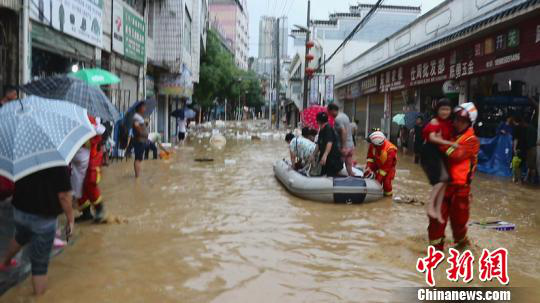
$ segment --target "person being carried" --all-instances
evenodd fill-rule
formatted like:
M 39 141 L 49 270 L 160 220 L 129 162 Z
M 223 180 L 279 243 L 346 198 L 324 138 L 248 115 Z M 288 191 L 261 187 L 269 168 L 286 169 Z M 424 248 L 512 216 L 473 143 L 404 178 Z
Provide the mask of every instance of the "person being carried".
M 449 176 L 443 156 L 443 151 L 450 146 L 455 145 L 455 142 L 450 141 L 453 131 L 451 116 L 452 112 L 451 101 L 445 98 L 438 101 L 435 107 L 436 117 L 431 120 L 423 129 L 423 135 L 424 143 L 421 154 L 421 165 L 432 186 L 433 186 L 429 200 L 426 206 L 426 210 L 429 217 L 437 219 L 440 223 L 444 223 L 441 212 L 441 206 L 447 182 L 449 182 Z
M 384 196 L 392 196 L 393 194 L 392 183 L 396 173 L 397 159 L 397 147 L 387 140 L 385 135 L 380 131 L 376 131 L 372 133 L 368 137 L 370 144 L 368 150 L 366 167 L 363 175 L 367 178 L 373 177 L 383 186 Z
M 6 85 L 4 88 L 4 97 L 0 99 L 0 108 L 4 105 L 10 102 L 18 99 L 17 87 L 10 85 Z
M 449 184 L 445 187 L 444 198 L 441 207 L 442 222 L 435 217 L 429 217 L 428 233 L 430 244 L 440 251 L 444 249 L 445 230 L 449 218 L 450 219 L 453 236 L 457 248 L 465 248 L 469 243 L 467 236 L 467 225 L 469 218 L 469 211 L 471 195 L 471 182 L 477 167 L 478 154 L 480 147 L 480 143 L 474 132 L 473 126 L 478 115 L 477 110 L 473 103 L 464 103 L 454 110 L 454 120 L 453 124 L 455 131 L 452 139 L 459 143 L 459 146 L 450 147 L 446 147 L 445 154 L 447 158 L 448 172 L 450 176 Z
M 148 141 L 145 150 L 145 160 L 149 159 L 149 154 L 151 150 L 153 154 L 153 158 L 155 161 L 158 157 L 158 148 L 164 153 L 169 156 L 170 152 L 162 145 L 162 137 L 160 133 L 157 132 L 153 132 L 148 134 Z
M 311 129 L 305 126 L 302 130 L 302 136 L 296 137 L 291 133 L 287 134 L 285 140 L 289 146 L 289 150 L 292 167 L 296 170 L 299 170 L 305 167 L 309 162 L 309 160 L 313 155 L 316 148 L 316 144 L 308 138 L 311 136 Z
M 146 110 L 146 106 L 144 102 L 140 102 L 135 109 L 135 113 L 133 117 L 133 130 L 134 136 L 133 141 L 133 145 L 135 153 L 134 168 L 135 174 L 135 178 L 139 178 L 141 171 L 141 166 L 144 156 L 145 149 L 148 138 L 148 132 L 143 117 Z
M 321 175 L 326 175 L 330 177 L 338 176 L 339 172 L 343 169 L 343 162 L 341 158 L 341 155 L 338 149 L 338 142 L 339 138 L 333 128 L 328 124 L 328 114 L 324 112 L 319 112 L 316 117 L 316 120 L 319 126 L 319 131 L 316 149 L 315 148 L 314 155 L 319 155 L 319 162 L 322 167 L 321 170 Z
M 40 295 L 44 293 L 47 287 L 47 276 L 50 254 L 52 250 L 57 228 L 57 216 L 63 212 L 67 218 L 66 235 L 68 240 L 74 229 L 74 216 L 72 206 L 72 199 L 70 178 L 67 166 L 44 169 L 25 177 L 15 182 L 15 189 L 12 202 L 13 208 L 13 216 L 15 224 L 15 236 L 10 242 L 5 256 L 0 266 L 0 271 L 6 271 L 17 264 L 13 259 L 25 244 L 30 246 L 28 252 L 30 257 L 33 289 L 35 295 Z
M 336 132 L 338 135 L 338 145 L 342 156 L 342 160 L 344 161 L 348 175 L 351 176 L 355 176 L 353 169 L 353 162 L 354 144 L 350 121 L 348 116 L 344 112 L 339 112 L 339 108 L 336 104 L 332 103 L 328 105 L 328 114 L 334 117 L 335 121 L 334 127 Z

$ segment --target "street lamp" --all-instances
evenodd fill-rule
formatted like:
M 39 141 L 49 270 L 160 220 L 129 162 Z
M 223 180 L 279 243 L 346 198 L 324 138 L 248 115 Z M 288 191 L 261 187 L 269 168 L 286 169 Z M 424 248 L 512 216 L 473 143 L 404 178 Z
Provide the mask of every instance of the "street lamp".
M 293 25 L 299 30 L 303 32 L 306 32 L 311 33 L 311 30 L 306 27 L 301 25 L 295 25 L 297 24 Z

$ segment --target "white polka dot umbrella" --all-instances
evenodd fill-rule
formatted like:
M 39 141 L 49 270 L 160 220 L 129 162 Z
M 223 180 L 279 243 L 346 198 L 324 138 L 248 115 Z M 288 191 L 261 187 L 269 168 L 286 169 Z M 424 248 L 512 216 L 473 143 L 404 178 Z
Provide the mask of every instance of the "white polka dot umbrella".
M 77 150 L 88 140 L 96 134 L 94 128 L 90 122 L 86 110 L 71 103 L 32 96 L 31 97 L 9 103 L 0 108 L 0 175 L 12 180 L 16 181 L 35 172 L 48 168 L 68 165 Z

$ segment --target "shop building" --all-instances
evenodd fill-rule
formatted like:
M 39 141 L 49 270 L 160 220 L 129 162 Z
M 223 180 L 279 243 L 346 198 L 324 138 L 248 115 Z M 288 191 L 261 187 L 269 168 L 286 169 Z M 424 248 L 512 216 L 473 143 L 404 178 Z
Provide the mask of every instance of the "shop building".
M 336 84 L 343 97 L 360 83 L 361 91 L 356 107 L 356 117 L 364 119 L 364 135 L 373 127 L 380 127 L 395 141 L 399 130 L 398 126 L 390 121 L 398 113 L 418 112 L 427 114 L 432 110 L 432 102 L 444 96 L 443 84 L 456 87 L 456 104 L 472 100 L 478 106 L 480 116 L 477 125 L 477 131 L 480 136 L 493 136 L 495 127 L 509 115 L 519 115 L 538 125 L 538 102 L 540 87 L 538 79 L 540 60 L 540 1 L 472 1 L 457 0 L 446 1 L 411 24 L 386 39 L 344 66 L 346 73 L 353 75 Z
M 20 84 L 23 80 L 19 77 L 21 69 L 21 60 L 23 59 L 19 50 L 22 45 L 23 36 L 22 23 L 22 16 L 21 1 L 19 0 L 0 1 L 0 87 L 0 99 L 4 94 L 4 87 L 8 85 L 15 86 Z
M 205 49 L 206 33 L 209 25 L 208 18 L 208 2 L 204 0 L 167 0 L 159 2 L 154 1 L 149 4 L 149 33 L 152 37 L 153 46 L 148 57 L 147 83 L 154 82 L 153 89 L 158 100 L 156 128 L 158 132 L 165 134 L 164 138 L 168 141 L 176 136 L 177 129 L 176 120 L 169 115 L 175 110 L 191 104 L 194 84 L 199 81 L 200 59 L 200 53 Z

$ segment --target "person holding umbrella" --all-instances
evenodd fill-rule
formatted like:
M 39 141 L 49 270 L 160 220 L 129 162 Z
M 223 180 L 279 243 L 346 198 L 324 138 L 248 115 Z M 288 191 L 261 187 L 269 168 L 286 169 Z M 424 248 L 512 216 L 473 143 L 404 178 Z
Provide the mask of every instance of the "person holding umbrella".
M 37 295 L 43 294 L 47 287 L 47 276 L 50 253 L 52 249 L 57 227 L 57 216 L 64 212 L 67 221 L 66 232 L 67 240 L 74 232 L 74 219 L 70 178 L 67 165 L 81 146 L 96 134 L 89 120 L 85 109 L 65 102 L 34 97 L 30 97 L 18 102 L 12 102 L 4 106 L 0 112 L 0 135 L 3 147 L 0 151 L 0 175 L 16 182 L 12 203 L 14 210 L 15 234 L 0 265 L 0 271 L 8 270 L 16 265 L 14 258 L 24 245 L 30 245 L 29 255 L 31 264 L 33 291 Z

